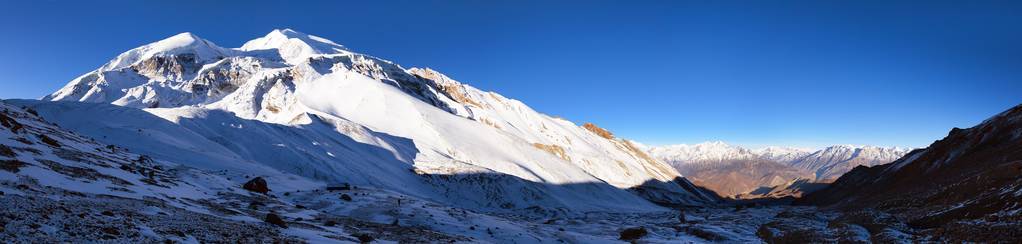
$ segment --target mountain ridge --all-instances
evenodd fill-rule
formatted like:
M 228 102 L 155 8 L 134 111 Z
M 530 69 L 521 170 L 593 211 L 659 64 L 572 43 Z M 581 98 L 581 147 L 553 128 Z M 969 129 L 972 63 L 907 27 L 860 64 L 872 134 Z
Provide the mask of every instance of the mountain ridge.
M 816 205 L 842 209 L 871 209 L 874 215 L 892 214 L 912 227 L 925 230 L 924 234 L 936 236 L 954 242 L 1002 242 L 1008 239 L 1017 239 L 1022 230 L 1018 213 L 1022 212 L 1018 203 L 1022 197 L 1022 152 L 1022 105 L 1017 105 L 966 129 L 954 128 L 949 131 L 947 136 L 924 148 L 915 150 L 891 163 L 872 166 L 858 166 L 824 189 L 807 195 L 795 203 Z
M 705 193 L 692 191 L 694 187 L 672 168 L 647 156 L 624 139 L 600 135 L 586 127 L 534 111 L 522 102 L 491 92 L 482 91 L 428 68 L 405 68 L 386 60 L 354 52 L 329 40 L 288 29 L 279 29 L 245 43 L 241 48 L 222 48 L 187 32 L 125 52 L 109 63 L 72 81 L 62 89 L 48 96 L 45 100 L 105 103 L 139 109 L 177 123 L 249 160 L 277 167 L 288 172 L 311 174 L 299 162 L 317 162 L 329 165 L 333 161 L 360 162 L 349 153 L 327 149 L 328 156 L 313 152 L 324 150 L 323 140 L 355 141 L 381 148 L 398 157 L 392 163 L 411 166 L 418 172 L 452 174 L 489 172 L 514 176 L 529 181 L 557 184 L 602 182 L 661 203 L 696 205 L 717 201 Z M 249 131 L 246 120 L 270 123 L 314 132 L 319 138 L 309 146 L 299 146 L 310 142 L 277 143 L 296 151 L 286 153 L 294 166 L 273 161 L 273 157 L 259 157 L 243 148 L 262 148 L 258 145 L 239 146 L 219 138 L 237 138 Z M 316 177 L 345 177 L 368 173 L 372 165 L 367 162 L 347 173 L 337 172 Z M 238 125 L 237 131 L 218 128 L 222 124 Z M 86 120 L 102 128 L 107 121 Z M 408 174 L 407 170 L 395 169 L 388 174 Z M 520 204 L 489 204 L 526 208 Z M 390 183 L 387 187 L 398 188 L 405 183 Z M 41 103 L 39 110 L 56 109 Z M 326 128 L 312 129 L 317 124 L 326 124 Z

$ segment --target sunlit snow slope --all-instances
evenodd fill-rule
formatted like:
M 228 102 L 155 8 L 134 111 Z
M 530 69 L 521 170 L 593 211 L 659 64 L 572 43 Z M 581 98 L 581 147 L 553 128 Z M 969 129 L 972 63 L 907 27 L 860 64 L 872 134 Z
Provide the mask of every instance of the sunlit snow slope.
M 110 134 L 123 135 L 104 138 L 155 155 L 210 168 L 221 168 L 239 162 L 251 162 L 322 181 L 368 184 L 412 195 L 474 207 L 498 209 L 515 209 L 536 206 L 575 209 L 606 209 L 639 210 L 656 207 L 647 200 L 664 204 L 697 205 L 716 200 L 687 183 L 675 169 L 645 154 L 633 144 L 589 123 L 583 126 L 534 111 L 524 103 L 466 85 L 430 69 L 407 69 L 388 61 L 354 52 L 326 39 L 286 29 L 273 31 L 238 48 L 223 48 L 187 32 L 125 52 L 107 64 L 76 79 L 43 100 L 96 103 L 100 104 L 23 102 L 36 108 L 49 120 L 97 138 Z

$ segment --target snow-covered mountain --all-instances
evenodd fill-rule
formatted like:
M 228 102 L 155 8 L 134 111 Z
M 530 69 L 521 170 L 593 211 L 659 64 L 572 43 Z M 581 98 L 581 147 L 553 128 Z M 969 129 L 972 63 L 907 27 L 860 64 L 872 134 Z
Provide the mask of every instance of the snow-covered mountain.
M 154 157 L 181 158 L 200 166 L 215 167 L 223 158 L 273 167 L 278 170 L 328 182 L 348 182 L 392 189 L 400 192 L 478 208 L 511 209 L 539 206 L 574 209 L 646 209 L 654 207 L 633 194 L 661 203 L 695 205 L 715 200 L 692 187 L 677 171 L 607 131 L 592 124 L 580 125 L 534 111 L 522 102 L 469 86 L 428 68 L 404 68 L 389 61 L 355 52 L 323 38 L 287 29 L 273 31 L 238 48 L 223 48 L 187 32 L 128 51 L 101 67 L 75 79 L 43 100 L 106 103 L 144 110 L 144 115 L 126 108 L 68 103 L 24 103 L 37 109 L 48 119 L 98 138 L 116 132 L 127 136 L 105 138 L 139 150 L 152 151 Z M 136 129 L 162 136 L 129 137 Z M 453 191 L 459 181 L 464 191 Z M 156 124 L 154 117 L 171 123 Z M 484 191 L 483 195 L 465 191 Z
M 814 172 L 815 176 L 818 181 L 832 181 L 853 168 L 860 165 L 871 166 L 892 162 L 908 153 L 909 149 L 893 147 L 859 146 L 841 145 L 824 148 L 798 160 L 790 162 L 792 166 Z
M 652 147 L 647 150 L 650 154 L 660 159 L 673 164 L 712 164 L 725 161 L 740 160 L 750 160 L 755 159 L 759 156 L 751 150 L 737 146 L 729 145 L 721 141 L 714 141 L 712 142 L 707 142 L 691 145 L 683 144 Z
M 674 168 L 650 156 L 637 145 L 591 123 L 580 124 L 539 113 L 518 100 L 474 88 L 429 68 L 405 68 L 389 61 L 356 52 L 326 39 L 287 29 L 273 31 L 238 48 L 225 48 L 186 32 L 124 52 L 106 64 L 71 81 L 67 85 L 41 100 L 4 100 L 5 112 L 23 108 L 32 113 L 14 112 L 16 121 L 37 121 L 30 136 L 49 135 L 60 142 L 75 141 L 74 148 L 87 157 L 99 159 L 115 152 L 93 155 L 107 146 L 128 152 L 115 157 L 129 159 L 144 156 L 162 167 L 192 171 L 169 176 L 181 179 L 178 186 L 156 191 L 135 182 L 140 177 L 121 177 L 130 161 L 109 161 L 110 169 L 57 160 L 52 166 L 21 153 L 14 155 L 23 171 L 3 176 L 5 186 L 28 180 L 31 191 L 3 188 L 7 195 L 31 199 L 86 194 L 109 194 L 128 199 L 124 203 L 81 202 L 83 208 L 123 207 L 129 216 L 149 210 L 134 208 L 148 199 L 165 205 L 164 211 L 204 214 L 226 221 L 211 224 L 244 228 L 253 222 L 271 221 L 267 214 L 276 213 L 285 223 L 298 225 L 297 229 L 263 231 L 262 241 L 295 238 L 308 240 L 352 241 L 353 231 L 372 229 L 384 240 L 419 242 L 424 239 L 481 242 L 597 242 L 616 238 L 619 226 L 652 219 L 643 216 L 673 219 L 676 211 L 663 206 L 704 206 L 720 199 L 688 182 Z M 528 226 L 543 218 L 574 218 L 607 223 L 570 229 Z M 238 189 L 254 176 L 266 181 L 273 191 L 260 195 Z M 65 169 L 101 172 L 112 177 L 71 175 L 65 180 L 48 176 Z M 224 241 L 214 235 L 233 235 L 233 227 L 230 232 L 179 236 L 181 240 Z M 23 149 L 46 158 L 67 156 L 58 151 Z M 14 133 L 2 145 L 17 149 L 21 134 Z M 347 196 L 325 193 L 326 186 L 344 186 Z M 154 240 L 162 240 L 168 229 L 143 223 L 157 233 Z M 132 182 L 136 187 L 106 186 L 104 180 Z M 124 239 L 127 234 L 109 234 L 112 240 L 146 242 L 152 239 Z M 70 240 L 66 237 L 45 240 L 45 235 L 32 235 L 39 242 Z M 74 181 L 97 183 L 83 192 Z M 677 240 L 679 235 L 652 235 Z M 34 210 L 20 209 L 27 219 Z M 589 219 L 595 216 L 619 216 L 612 218 Z
M 773 146 L 769 146 L 758 149 L 752 151 L 760 158 L 765 159 L 786 164 L 791 164 L 802 159 L 815 151 L 811 149 L 791 147 Z
M 689 145 L 685 144 L 651 147 L 647 151 L 654 157 L 670 164 L 694 183 L 699 186 L 704 187 L 715 192 L 719 195 L 729 197 L 757 197 L 746 193 L 752 192 L 769 187 L 784 184 L 794 179 L 807 178 L 813 178 L 807 172 L 775 160 L 795 157 L 806 153 L 805 151 L 793 148 L 784 148 L 776 147 L 759 150 L 752 150 L 718 141 Z
M 709 188 L 724 196 L 733 196 L 756 197 L 756 194 L 745 194 L 797 181 L 829 182 L 859 164 L 868 166 L 890 162 L 905 154 L 908 150 L 897 148 L 887 148 L 871 146 L 833 146 L 814 151 L 810 149 L 772 146 L 758 149 L 750 149 L 717 141 L 689 145 L 683 144 L 651 147 L 647 149 L 650 155 L 670 164 L 698 185 Z

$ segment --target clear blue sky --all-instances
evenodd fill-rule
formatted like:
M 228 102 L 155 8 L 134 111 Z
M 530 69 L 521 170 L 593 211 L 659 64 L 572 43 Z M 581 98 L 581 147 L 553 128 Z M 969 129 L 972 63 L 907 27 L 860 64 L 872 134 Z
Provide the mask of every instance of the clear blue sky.
M 524 101 L 539 111 L 581 122 L 592 121 L 618 134 L 650 144 L 693 143 L 710 139 L 754 146 L 776 144 L 814 147 L 829 144 L 870 144 L 900 146 L 924 146 L 944 136 L 951 127 L 967 127 L 1022 102 L 1022 1 L 985 2 L 981 1 L 894 3 L 887 1 L 617 1 L 538 1 L 534 2 L 460 1 L 355 1 L 321 2 L 131 1 L 109 2 L 73 1 L 6 1 L 0 4 L 0 26 L 5 34 L 0 39 L 0 98 L 37 98 L 56 90 L 72 78 L 98 67 L 123 51 L 182 32 L 191 32 L 225 47 L 236 47 L 275 28 L 291 28 L 330 39 L 361 52 L 396 61 L 406 67 L 430 66 L 466 83 Z

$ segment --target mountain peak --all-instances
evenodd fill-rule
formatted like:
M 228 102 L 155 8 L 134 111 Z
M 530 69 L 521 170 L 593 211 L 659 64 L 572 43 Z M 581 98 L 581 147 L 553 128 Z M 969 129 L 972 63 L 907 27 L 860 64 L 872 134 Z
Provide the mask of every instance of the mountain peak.
M 153 43 L 148 44 L 137 49 L 147 49 L 148 51 L 159 52 L 171 52 L 176 50 L 185 51 L 193 51 L 203 49 L 220 49 L 216 45 L 190 32 L 183 32 Z
M 172 36 L 128 51 L 123 53 L 102 68 L 109 70 L 126 67 L 140 61 L 154 56 L 165 55 L 172 55 L 191 54 L 195 55 L 197 60 L 209 60 L 224 56 L 227 50 L 222 48 L 207 40 L 201 38 L 190 32 L 184 32 Z
M 715 141 L 709 141 L 697 144 L 695 145 L 698 146 L 706 146 L 725 147 L 730 146 L 730 145 L 723 141 L 719 140 Z
M 291 39 L 289 38 L 302 39 L 309 39 L 310 35 L 288 28 L 282 29 L 275 29 L 263 37 L 275 37 L 286 38 Z M 333 43 L 332 41 L 326 40 L 328 42 Z
M 302 33 L 289 28 L 284 28 L 282 29 L 274 29 L 271 33 L 291 34 L 291 33 L 296 34 L 300 34 L 305 35 Z
M 190 32 L 183 32 L 167 38 L 157 42 L 171 42 L 190 43 L 202 40 L 203 39 Z
M 347 53 L 348 51 L 345 47 L 330 40 L 320 37 L 303 33 L 289 28 L 283 29 L 275 29 L 263 37 L 246 42 L 240 49 L 244 51 L 275 49 L 280 53 L 281 58 L 291 63 L 295 63 L 311 56 L 319 55 L 338 54 Z

